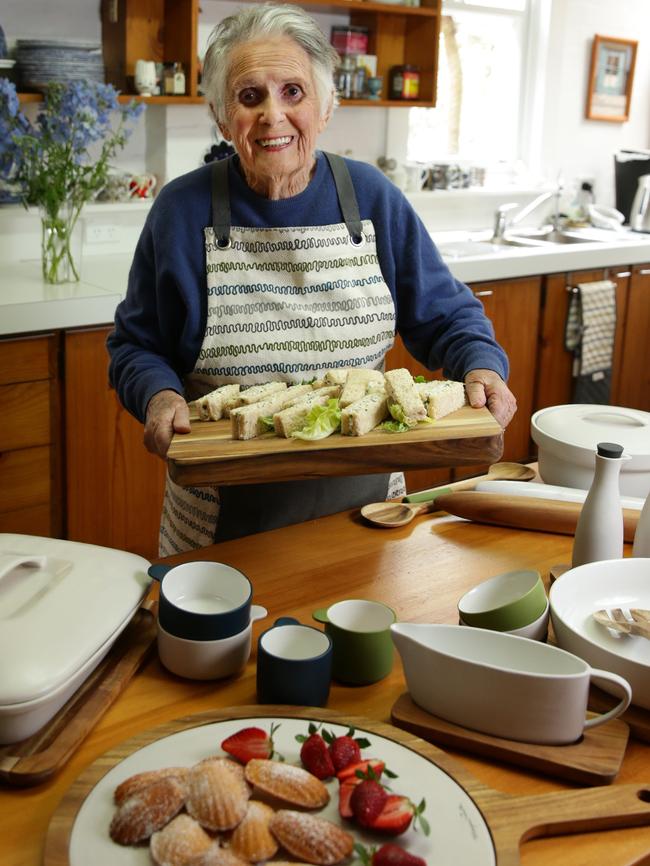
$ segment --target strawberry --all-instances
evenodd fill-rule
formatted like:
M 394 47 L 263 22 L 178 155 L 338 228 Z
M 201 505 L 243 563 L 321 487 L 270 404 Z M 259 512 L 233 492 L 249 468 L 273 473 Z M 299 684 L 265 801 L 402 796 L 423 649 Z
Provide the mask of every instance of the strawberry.
M 335 775 L 334 766 L 326 743 L 322 736 L 318 733 L 314 732 L 303 743 L 300 750 L 300 758 L 305 768 L 320 780 L 327 779 Z
M 269 759 L 273 757 L 274 753 L 272 736 L 280 725 L 271 725 L 270 735 L 260 728 L 252 727 L 244 728 L 224 740 L 221 744 L 222 749 L 244 764 L 253 759 Z
M 352 776 L 339 782 L 339 813 L 342 818 L 353 818 L 353 812 L 350 804 L 350 800 L 355 787 L 361 783 L 362 779 Z
M 357 741 L 350 736 L 344 735 L 336 738 L 332 743 L 329 748 L 333 764 L 337 773 L 352 763 L 358 763 L 361 759 L 361 750 Z
M 391 794 L 387 796 L 382 810 L 371 823 L 370 827 L 376 831 L 390 835 L 399 835 L 405 832 L 413 821 L 415 827 L 420 826 L 425 835 L 429 835 L 429 826 L 422 814 L 425 807 L 424 799 L 417 806 L 405 796 Z
M 409 853 L 408 851 L 393 843 L 388 843 L 383 845 L 378 849 L 374 848 L 368 849 L 359 844 L 355 844 L 355 849 L 364 866 L 427 866 L 426 861 L 422 858 Z
M 378 817 L 382 811 L 388 798 L 386 791 L 380 783 L 372 778 L 361 781 L 353 790 L 350 799 L 350 808 L 358 824 L 363 827 L 374 827 L 373 823 Z
M 376 759 L 367 759 L 348 765 L 336 774 L 339 781 L 356 776 L 361 778 L 368 777 L 369 770 L 373 771 L 377 780 L 385 770 L 385 765 L 383 761 Z M 387 776 L 395 777 L 387 771 L 386 771 Z

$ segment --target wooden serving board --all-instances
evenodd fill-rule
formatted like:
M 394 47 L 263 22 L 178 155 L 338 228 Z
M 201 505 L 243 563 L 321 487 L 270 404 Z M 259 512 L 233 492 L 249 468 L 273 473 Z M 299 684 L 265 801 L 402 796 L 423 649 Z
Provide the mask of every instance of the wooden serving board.
M 525 743 L 497 737 L 470 730 L 436 717 L 417 706 L 408 693 L 404 693 L 394 704 L 390 715 L 394 724 L 430 742 L 470 752 L 488 758 L 492 758 L 585 785 L 602 785 L 612 783 L 618 774 L 625 752 L 629 735 L 628 726 L 617 719 L 585 732 L 583 738 L 577 743 L 564 746 L 554 746 Z
M 629 726 L 631 736 L 638 740 L 650 743 L 650 710 L 632 704 L 619 718 Z M 589 694 L 589 708 L 596 711 L 601 712 L 609 710 L 616 704 L 617 699 L 592 685 Z
M 503 430 L 486 408 L 476 409 L 466 406 L 431 425 L 423 425 L 408 432 L 397 434 L 377 429 L 362 437 L 345 436 L 334 434 L 322 440 L 308 441 L 278 437 L 271 433 L 249 440 L 232 440 L 230 421 L 191 421 L 191 433 L 174 435 L 167 457 L 170 475 L 180 485 L 241 484 L 394 471 L 459 465 L 492 463 L 500 458 L 503 448 Z
M 250 706 L 230 708 L 200 714 L 170 722 L 140 734 L 100 757 L 81 774 L 60 802 L 51 819 L 46 838 L 43 862 L 44 866 L 69 866 L 70 841 L 75 820 L 88 794 L 108 771 L 134 752 L 149 744 L 175 733 L 215 722 L 234 719 L 253 720 L 257 717 L 301 718 L 354 727 L 386 738 L 416 753 L 451 777 L 467 794 L 477 807 L 488 829 L 496 855 L 497 866 L 516 866 L 520 863 L 519 846 L 523 840 L 537 837 L 650 824 L 650 790 L 639 784 L 617 785 L 528 796 L 511 796 L 489 788 L 470 774 L 454 759 L 435 747 L 411 734 L 391 726 L 360 717 L 345 716 L 319 708 Z M 476 832 L 470 822 L 467 832 Z M 88 861 L 93 858 L 89 850 Z
M 0 780 L 12 785 L 25 787 L 38 784 L 46 780 L 64 765 L 97 722 L 121 693 L 145 659 L 156 636 L 155 603 L 145 601 L 102 661 L 70 699 L 43 728 L 30 737 L 20 742 L 0 747 Z

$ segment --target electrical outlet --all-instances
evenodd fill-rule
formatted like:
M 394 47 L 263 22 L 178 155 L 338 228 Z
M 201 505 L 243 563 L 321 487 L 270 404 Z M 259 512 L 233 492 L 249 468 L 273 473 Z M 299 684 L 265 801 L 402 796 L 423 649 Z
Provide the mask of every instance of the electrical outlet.
M 98 224 L 90 223 L 86 225 L 86 235 L 85 239 L 87 243 L 92 244 L 114 243 L 120 240 L 120 230 L 119 226 L 112 224 Z

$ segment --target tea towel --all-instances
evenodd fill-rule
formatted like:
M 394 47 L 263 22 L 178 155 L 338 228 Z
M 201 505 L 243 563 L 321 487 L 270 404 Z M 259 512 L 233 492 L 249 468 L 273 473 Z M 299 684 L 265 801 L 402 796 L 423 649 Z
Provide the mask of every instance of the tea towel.
M 573 374 L 574 378 L 573 403 L 609 404 L 612 362 L 616 322 L 616 285 L 611 279 L 579 284 L 572 290 L 565 332 L 565 347 L 574 354 Z

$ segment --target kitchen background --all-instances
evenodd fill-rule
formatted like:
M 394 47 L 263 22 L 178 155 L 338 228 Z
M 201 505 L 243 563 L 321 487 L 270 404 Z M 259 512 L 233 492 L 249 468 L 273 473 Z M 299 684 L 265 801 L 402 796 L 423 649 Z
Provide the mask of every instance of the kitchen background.
M 650 19 L 648 0 L 627 0 L 617 5 L 608 0 L 529 0 L 528 31 L 523 37 L 524 85 L 518 100 L 516 89 L 504 94 L 504 100 L 516 103 L 505 108 L 504 119 L 520 110 L 519 133 L 508 130 L 498 119 L 484 124 L 493 137 L 485 152 L 519 157 L 507 160 L 491 159 L 487 165 L 486 186 L 496 193 L 463 191 L 412 197 L 415 205 L 432 229 L 467 227 L 476 228 L 489 225 L 495 202 L 503 201 L 503 188 L 520 189 L 522 202 L 532 198 L 531 189 L 552 185 L 561 174 L 567 184 L 587 178 L 593 180 L 597 202 L 614 206 L 613 155 L 622 148 L 640 149 L 650 147 L 650 104 L 647 99 L 650 76 L 650 51 L 642 38 Z M 163 182 L 199 165 L 214 139 L 214 126 L 204 105 L 150 105 L 134 136 L 116 161 L 116 166 L 134 173 L 151 171 Z M 393 157 L 400 165 L 409 158 L 409 114 L 423 109 L 340 107 L 320 140 L 321 147 L 374 163 L 382 156 Z M 592 40 L 595 33 L 639 40 L 629 122 L 613 123 L 584 119 Z M 1 21 L 10 44 L 18 38 L 72 38 L 101 40 L 100 5 L 98 0 L 4 0 Z M 214 24 L 238 6 L 225 0 L 201 0 L 198 41 L 200 55 Z M 125 228 L 131 221 L 140 226 L 143 217 L 132 210 L 119 231 L 104 232 L 102 252 L 132 244 L 132 235 Z M 433 133 L 429 145 L 428 161 L 435 162 L 445 157 L 446 143 Z M 346 15 L 315 14 L 326 34 L 332 25 L 348 23 Z M 445 10 L 452 14 L 465 6 L 479 13 L 486 3 L 465 4 L 450 0 Z M 502 6 L 520 9 L 526 3 L 510 0 Z M 513 56 L 513 78 L 517 78 L 518 57 Z M 421 139 L 417 157 L 424 157 Z M 480 166 L 481 152 L 473 156 Z M 9 209 L 16 219 L 16 208 Z M 92 242 L 92 232 L 85 239 Z

